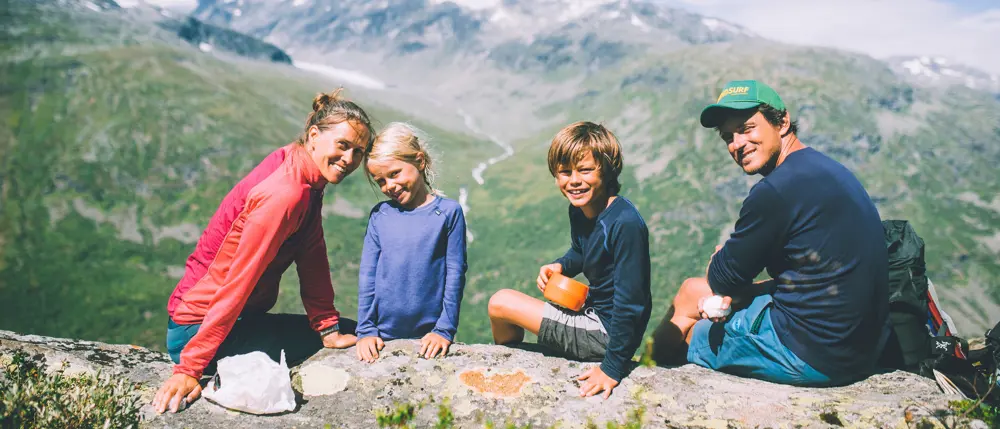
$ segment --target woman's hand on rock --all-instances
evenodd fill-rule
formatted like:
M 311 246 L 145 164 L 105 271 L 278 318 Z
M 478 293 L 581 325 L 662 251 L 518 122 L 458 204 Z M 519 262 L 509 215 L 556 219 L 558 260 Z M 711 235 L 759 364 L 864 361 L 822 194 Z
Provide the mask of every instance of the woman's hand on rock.
M 160 388 L 153 399 L 152 406 L 157 413 L 161 414 L 169 408 L 171 412 L 175 413 L 185 408 L 187 404 L 191 403 L 201 396 L 202 388 L 197 379 L 185 374 L 178 373 L 172 375 Z
M 359 341 L 355 335 L 348 334 L 344 334 L 337 332 L 333 332 L 323 337 L 323 345 L 327 348 L 335 348 L 340 349 L 349 347 L 354 345 Z

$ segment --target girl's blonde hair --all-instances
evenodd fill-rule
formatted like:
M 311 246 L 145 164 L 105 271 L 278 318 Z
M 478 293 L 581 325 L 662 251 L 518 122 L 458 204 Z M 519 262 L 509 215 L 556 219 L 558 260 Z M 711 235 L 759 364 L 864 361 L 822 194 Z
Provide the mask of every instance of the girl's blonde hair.
M 368 160 L 377 162 L 392 159 L 401 161 L 411 164 L 419 170 L 425 183 L 432 194 L 443 196 L 445 195 L 434 186 L 433 182 L 436 178 L 436 173 L 432 167 L 432 159 L 427 149 L 427 138 L 425 133 L 419 129 L 409 124 L 398 122 L 394 122 L 387 125 L 377 136 L 369 154 Z M 373 179 L 369 170 L 368 174 L 369 180 Z

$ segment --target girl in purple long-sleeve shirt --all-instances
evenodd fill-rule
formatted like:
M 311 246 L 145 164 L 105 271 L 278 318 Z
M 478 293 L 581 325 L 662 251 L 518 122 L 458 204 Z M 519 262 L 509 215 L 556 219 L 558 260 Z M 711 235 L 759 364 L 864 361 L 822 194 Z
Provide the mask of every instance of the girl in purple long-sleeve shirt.
M 457 330 L 466 272 L 466 231 L 464 215 L 458 202 L 444 197 L 432 188 L 431 159 L 414 129 L 406 124 L 394 123 L 388 125 L 377 137 L 366 165 L 370 177 L 390 200 L 379 203 L 371 211 L 360 265 L 357 343 L 358 359 L 373 363 L 384 345 L 383 340 L 402 338 L 421 338 L 420 354 L 428 358 L 446 354 Z

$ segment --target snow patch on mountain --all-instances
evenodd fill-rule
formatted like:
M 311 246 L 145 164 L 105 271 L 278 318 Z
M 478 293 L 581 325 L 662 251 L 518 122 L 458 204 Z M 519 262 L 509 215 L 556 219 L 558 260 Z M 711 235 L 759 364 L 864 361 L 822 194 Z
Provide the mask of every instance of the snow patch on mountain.
M 649 25 L 645 24 L 640 18 L 633 14 L 630 19 L 630 23 L 645 32 L 651 31 Z
M 320 64 L 298 61 L 294 61 L 293 65 L 298 68 L 327 76 L 337 80 L 371 89 L 383 90 L 388 87 L 384 82 L 360 72 L 351 70 L 341 69 Z
M 954 63 L 946 58 L 940 57 L 922 56 L 918 57 L 889 59 L 890 63 L 898 73 L 925 83 L 943 85 L 961 85 L 976 90 L 983 90 L 993 92 L 1000 92 L 1000 77 L 994 74 L 990 74 L 968 66 Z
M 163 9 L 185 14 L 194 10 L 198 5 L 198 0 L 143 0 L 143 3 L 161 8 Z M 137 3 L 139 1 L 131 0 L 117 2 L 123 7 L 130 7 L 123 4 L 124 3 Z
M 744 28 L 738 26 L 715 18 L 706 17 L 701 20 L 702 24 L 709 28 L 711 31 L 729 32 L 751 36 L 755 36 L 754 33 Z

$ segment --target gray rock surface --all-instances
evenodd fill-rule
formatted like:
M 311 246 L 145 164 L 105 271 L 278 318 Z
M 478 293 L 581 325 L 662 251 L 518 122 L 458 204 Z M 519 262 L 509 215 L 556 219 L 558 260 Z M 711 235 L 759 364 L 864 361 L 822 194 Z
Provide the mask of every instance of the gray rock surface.
M 293 384 L 300 393 L 306 387 L 297 411 L 277 416 L 255 416 L 226 410 L 205 400 L 198 400 L 182 413 L 155 415 L 147 404 L 143 407 L 144 427 L 167 428 L 333 427 L 377 428 L 376 412 L 385 412 L 399 403 L 424 404 L 417 411 L 413 427 L 432 427 L 438 420 L 438 406 L 446 401 L 454 415 L 456 427 L 483 427 L 488 420 L 501 427 L 508 422 L 546 428 L 558 422 L 560 428 L 584 427 L 589 420 L 604 428 L 608 421 L 624 422 L 631 411 L 644 406 L 643 427 L 907 427 L 907 420 L 916 421 L 946 407 L 953 398 L 942 394 L 933 382 L 908 373 L 898 372 L 878 375 L 846 387 L 820 389 L 791 387 L 726 375 L 691 365 L 672 368 L 637 368 L 608 399 L 578 397 L 575 377 L 591 365 L 543 355 L 536 351 L 489 345 L 454 345 L 447 358 L 428 360 L 417 356 L 418 341 L 388 341 L 380 359 L 371 365 L 357 360 L 354 349 L 322 351 L 292 371 Z M 68 361 L 70 371 L 110 373 L 139 383 L 144 403 L 148 404 L 159 384 L 172 373 L 167 356 L 141 347 L 52 338 L 0 331 L 0 357 L 17 348 L 44 357 L 51 364 Z M 304 382 L 299 374 L 305 373 L 311 378 Z

